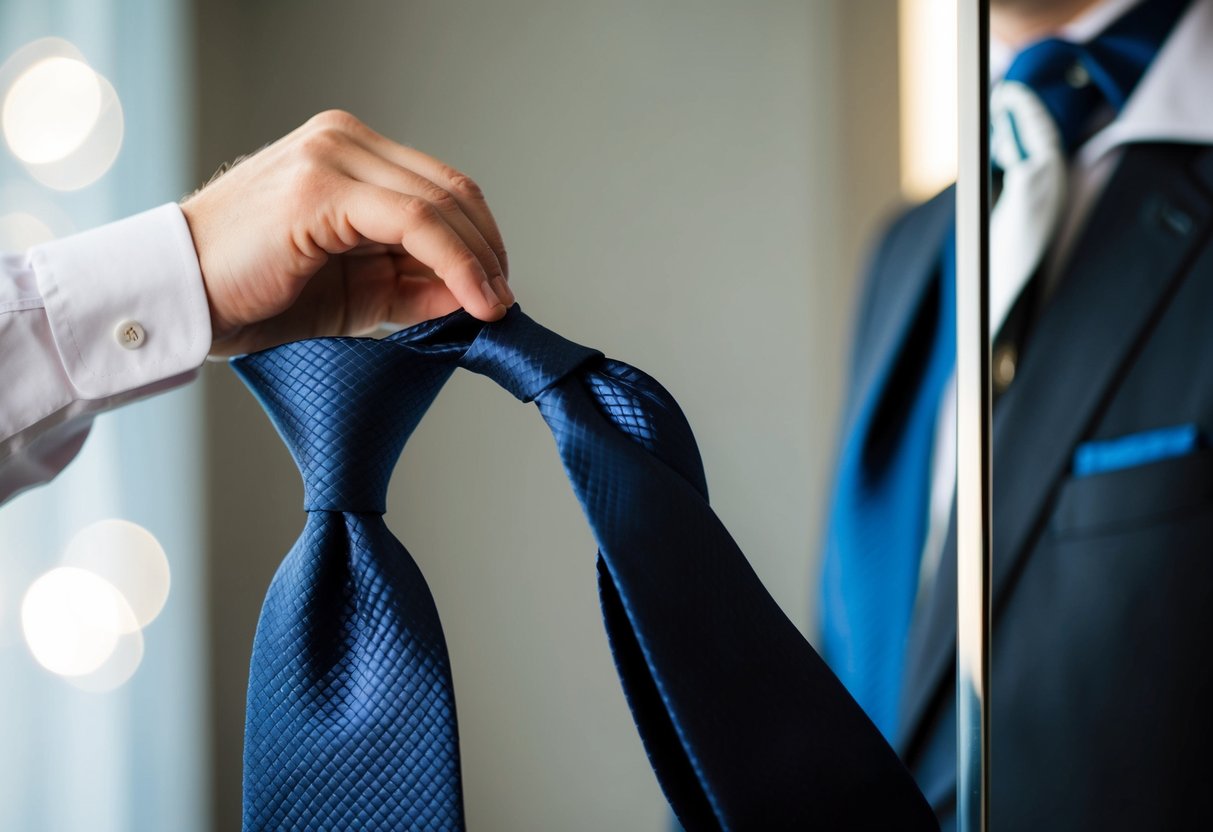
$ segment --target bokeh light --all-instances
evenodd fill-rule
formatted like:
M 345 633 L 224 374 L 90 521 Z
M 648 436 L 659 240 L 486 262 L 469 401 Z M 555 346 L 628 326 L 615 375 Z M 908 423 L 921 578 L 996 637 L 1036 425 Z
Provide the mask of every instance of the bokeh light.
M 66 677 L 67 681 L 79 689 L 93 693 L 105 693 L 119 688 L 133 676 L 141 663 L 144 653 L 144 638 L 141 630 L 137 628 L 120 635 L 113 650 L 107 660 L 95 670 L 87 674 Z
M 167 599 L 170 587 L 170 569 L 163 547 L 148 530 L 134 523 L 119 519 L 106 519 L 83 528 L 67 544 L 62 561 L 65 565 L 87 570 L 103 578 L 121 593 L 133 615 L 123 632 L 133 632 L 147 625 L 159 614 Z
M 142 628 L 156 618 L 166 602 L 170 586 L 170 569 L 164 550 L 151 532 L 136 524 L 122 519 L 107 519 L 88 525 L 71 538 L 63 554 L 63 565 L 44 574 L 31 585 L 22 602 L 21 617 L 24 636 L 32 655 L 44 668 L 67 678 L 75 687 L 92 692 L 106 692 L 118 688 L 134 675 L 145 653 Z
M 0 251 L 11 252 L 21 252 L 33 245 L 70 234 L 77 230 L 73 220 L 61 204 L 62 197 L 33 181 L 12 176 L 9 181 L 0 183 Z
M 0 215 L 0 251 L 15 252 L 24 251 L 32 246 L 51 240 L 55 237 L 55 233 L 45 222 L 28 212 L 20 211 Z
M 44 38 L 21 47 L 0 69 L 0 130 L 9 149 L 37 182 L 56 190 L 77 190 L 94 182 L 110 169 L 121 147 L 124 133 L 123 111 L 115 90 L 108 80 L 89 66 L 77 48 L 60 38 Z
M 5 96 L 1 118 L 6 141 L 17 159 L 32 164 L 45 164 L 61 160 L 80 148 L 96 125 L 101 112 L 102 96 L 97 74 L 85 63 L 73 58 L 53 57 L 39 61 L 25 71 L 12 85 Z
M 22 600 L 21 611 L 22 630 L 27 644 L 35 659 L 49 671 L 64 676 L 82 676 L 98 670 L 112 657 L 124 630 L 129 632 L 134 617 L 120 592 L 105 579 L 87 570 L 74 567 L 59 567 L 44 574 L 32 583 Z

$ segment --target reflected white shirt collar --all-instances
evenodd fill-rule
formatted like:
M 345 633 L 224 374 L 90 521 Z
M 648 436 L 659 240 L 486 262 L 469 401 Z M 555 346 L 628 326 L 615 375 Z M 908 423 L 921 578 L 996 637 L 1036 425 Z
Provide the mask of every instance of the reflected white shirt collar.
M 1082 162 L 1090 164 L 1117 147 L 1130 143 L 1154 141 L 1169 141 L 1213 145 L 1213 108 L 1210 104 L 1208 82 L 1213 79 L 1213 0 L 1194 0 L 1133 92 L 1119 116 L 1078 151 Z
M 1198 79 L 1213 79 L 1213 0 L 1193 0 L 1132 94 L 1120 115 L 1079 149 L 1077 161 L 1087 166 L 1117 147 L 1133 142 L 1168 141 L 1213 144 L 1213 107 L 1209 103 L 1207 87 Z M 1104 0 L 1058 31 L 1058 37 L 1078 43 L 1090 41 L 1141 0 Z M 1001 78 L 1017 52 L 1004 42 L 991 38 L 990 54 L 991 78 Z

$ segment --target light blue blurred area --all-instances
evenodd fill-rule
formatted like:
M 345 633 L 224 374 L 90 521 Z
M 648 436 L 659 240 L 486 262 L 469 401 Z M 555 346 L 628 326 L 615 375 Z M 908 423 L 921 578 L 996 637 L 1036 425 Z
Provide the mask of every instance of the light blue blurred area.
M 99 417 L 80 457 L 53 483 L 20 496 L 0 509 L 0 788 L 0 829 L 27 832 L 141 832 L 209 829 L 203 605 L 202 456 L 199 393 L 194 386 Z M 187 190 L 191 155 L 190 54 L 186 30 L 187 4 L 181 0 L 1 0 L 0 5 L 0 62 L 29 41 L 49 36 L 66 38 L 115 86 L 125 113 L 125 139 L 113 168 L 94 184 L 75 192 L 57 193 L 35 182 L 4 147 L 0 152 L 0 212 L 57 208 L 80 230 L 178 198 Z M 109 516 L 145 525 L 163 544 L 172 570 L 172 587 L 164 611 L 144 632 L 144 658 L 133 679 L 111 693 L 85 693 L 38 666 L 21 639 L 20 598 L 33 580 L 59 563 L 64 544 L 83 526 Z

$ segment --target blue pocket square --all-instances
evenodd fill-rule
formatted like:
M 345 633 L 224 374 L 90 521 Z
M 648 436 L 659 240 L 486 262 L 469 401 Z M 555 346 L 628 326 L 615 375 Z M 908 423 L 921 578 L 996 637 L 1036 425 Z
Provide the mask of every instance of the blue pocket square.
M 1186 424 L 1135 433 L 1113 439 L 1086 442 L 1076 448 L 1073 461 L 1073 473 L 1077 476 L 1085 476 L 1119 470 L 1185 455 L 1198 449 L 1203 443 L 1198 425 Z

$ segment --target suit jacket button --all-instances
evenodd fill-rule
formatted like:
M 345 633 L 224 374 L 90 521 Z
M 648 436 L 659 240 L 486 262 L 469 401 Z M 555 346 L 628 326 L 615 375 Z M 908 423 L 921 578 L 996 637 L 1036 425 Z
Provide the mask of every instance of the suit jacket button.
M 1013 344 L 1000 344 L 995 347 L 992 357 L 992 381 L 994 388 L 994 392 L 1000 394 L 1006 391 L 1015 377 L 1017 364 L 1017 351 Z

